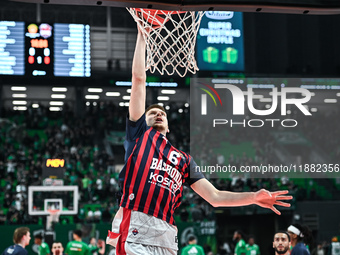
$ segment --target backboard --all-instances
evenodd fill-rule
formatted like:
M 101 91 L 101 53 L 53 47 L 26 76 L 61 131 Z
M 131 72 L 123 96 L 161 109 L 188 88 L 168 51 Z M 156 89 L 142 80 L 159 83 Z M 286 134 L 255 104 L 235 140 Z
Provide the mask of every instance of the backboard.
M 261 1 L 243 0 L 234 1 L 224 0 L 168 0 L 156 1 L 134 0 L 10 0 L 29 3 L 52 4 L 94 6 L 128 7 L 148 9 L 179 11 L 226 11 L 249 12 L 281 13 L 300 14 L 340 14 L 340 1 L 336 0 L 330 0 L 326 1 L 322 0 L 304 1 L 306 0 L 282 0 L 278 1 L 274 0 L 263 0 Z
M 59 215 L 74 215 L 78 213 L 78 207 L 79 193 L 78 186 L 29 186 L 28 191 L 28 209 L 29 215 L 42 215 L 49 216 L 49 210 L 61 210 Z

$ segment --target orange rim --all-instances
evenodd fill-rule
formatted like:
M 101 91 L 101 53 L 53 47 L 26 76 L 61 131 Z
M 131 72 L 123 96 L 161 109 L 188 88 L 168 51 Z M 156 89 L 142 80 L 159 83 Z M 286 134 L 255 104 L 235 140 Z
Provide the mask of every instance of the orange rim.
M 61 211 L 59 210 L 47 210 L 51 215 L 56 214 Z
M 139 8 L 135 8 L 133 9 L 139 12 L 143 12 L 140 10 L 148 11 L 150 14 L 155 15 L 173 14 L 177 14 L 186 13 L 186 11 L 174 11 L 162 10 L 146 9 Z

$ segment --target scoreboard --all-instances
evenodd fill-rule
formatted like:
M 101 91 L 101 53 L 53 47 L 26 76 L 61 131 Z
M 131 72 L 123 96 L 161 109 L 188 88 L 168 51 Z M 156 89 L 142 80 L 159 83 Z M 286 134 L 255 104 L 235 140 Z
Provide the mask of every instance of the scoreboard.
M 25 24 L 24 22 L 4 21 L 0 21 L 0 75 L 25 75 L 25 63 L 24 65 L 25 57 L 25 41 L 24 34 Z
M 55 76 L 68 77 L 91 77 L 90 39 L 90 26 L 82 24 L 66 24 L 56 23 L 52 24 L 44 23 L 30 23 L 10 21 L 0 21 L 0 75 L 17 75 L 36 76 L 51 77 Z
M 68 76 L 89 77 L 91 73 L 90 46 L 90 25 L 74 24 L 55 24 L 54 51 L 55 56 L 54 69 L 54 76 Z
M 53 47 L 53 36 L 54 32 L 52 26 L 46 23 L 37 24 L 32 23 L 26 26 L 25 37 L 25 51 L 26 59 L 25 57 L 26 73 L 27 75 L 40 76 L 53 76 L 53 58 L 54 54 Z

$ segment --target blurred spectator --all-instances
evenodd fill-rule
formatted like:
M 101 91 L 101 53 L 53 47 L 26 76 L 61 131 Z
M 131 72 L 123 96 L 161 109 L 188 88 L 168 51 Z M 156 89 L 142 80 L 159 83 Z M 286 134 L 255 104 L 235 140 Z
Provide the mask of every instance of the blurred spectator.
M 89 208 L 86 219 L 88 223 L 89 222 L 93 222 L 94 220 L 94 212 L 90 209 Z
M 225 158 L 222 154 L 218 153 L 217 156 L 217 164 L 221 166 L 223 166 L 225 163 Z
M 246 244 L 244 240 L 245 238 L 245 234 L 240 230 L 236 230 L 234 233 L 233 237 L 233 241 L 235 241 L 236 242 L 234 254 L 237 255 L 246 255 L 247 251 L 246 246 Z
M 31 237 L 29 228 L 25 227 L 21 227 L 16 229 L 15 230 L 13 236 L 14 245 L 11 246 L 5 249 L 5 251 L 1 254 L 4 255 L 26 255 L 29 253 L 25 249 L 26 246 L 29 245 Z
M 93 213 L 93 218 L 94 222 L 98 222 L 97 223 L 101 221 L 102 217 L 102 213 L 98 207 L 95 209 L 94 215 Z
M 228 242 L 224 242 L 220 247 L 221 254 L 224 255 L 231 255 L 232 253 L 230 246 Z
M 190 235 L 187 242 L 187 246 L 185 246 L 182 250 L 181 255 L 205 255 L 203 247 L 197 244 L 197 238 L 195 236 L 191 235 L 191 237 Z
M 90 249 L 90 253 L 91 251 L 92 255 L 96 255 L 101 254 L 101 255 L 105 254 L 105 245 L 104 241 L 100 239 L 97 241 L 98 240 L 94 237 L 92 237 L 88 246 Z
M 312 234 L 310 230 L 306 227 L 299 224 L 291 224 L 287 229 L 287 231 L 290 237 L 291 241 L 292 250 L 291 251 L 291 255 L 309 255 L 310 253 L 306 246 L 306 245 L 310 245 L 312 241 Z
M 103 181 L 100 176 L 98 179 L 97 177 L 96 184 L 96 195 L 100 196 L 98 197 L 101 198 L 103 197 Z
M 325 249 L 322 243 L 319 243 L 315 249 L 313 250 L 311 254 L 314 255 L 325 255 Z
M 340 243 L 337 236 L 334 236 L 331 241 L 332 241 L 328 250 L 328 255 L 340 255 Z
M 258 245 L 256 243 L 255 245 L 255 240 L 253 236 L 250 236 L 248 239 L 248 243 L 246 245 L 247 255 L 260 255 L 260 250 Z
M 38 251 L 38 255 L 46 255 L 50 254 L 50 250 L 48 244 L 44 242 L 43 243 L 43 238 L 41 234 L 38 234 L 34 236 L 34 243 L 39 246 Z
M 63 247 L 62 243 L 57 241 L 55 241 L 52 245 L 51 252 L 52 250 L 52 255 L 63 255 L 64 248 Z
M 283 231 L 279 231 L 275 233 L 273 243 L 273 247 L 275 251 L 275 255 L 290 255 L 290 248 L 291 244 L 290 240 L 290 236 L 287 232 Z
M 90 249 L 86 243 L 82 242 L 82 231 L 80 230 L 74 230 L 73 233 L 73 237 L 74 241 L 72 241 L 68 242 L 68 243 L 65 250 L 65 254 L 70 255 L 91 255 L 91 253 Z

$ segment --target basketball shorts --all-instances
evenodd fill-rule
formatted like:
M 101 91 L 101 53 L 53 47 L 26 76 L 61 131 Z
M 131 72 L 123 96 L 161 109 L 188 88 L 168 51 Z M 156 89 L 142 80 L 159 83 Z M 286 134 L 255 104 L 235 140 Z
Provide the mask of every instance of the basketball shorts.
M 120 207 L 112 223 L 112 231 L 109 231 L 109 234 L 106 240 L 106 243 L 116 247 L 116 254 L 122 255 L 126 254 L 131 255 L 143 254 L 168 255 L 177 254 L 178 247 L 177 242 L 177 228 L 167 222 L 150 215 L 140 212 Z

